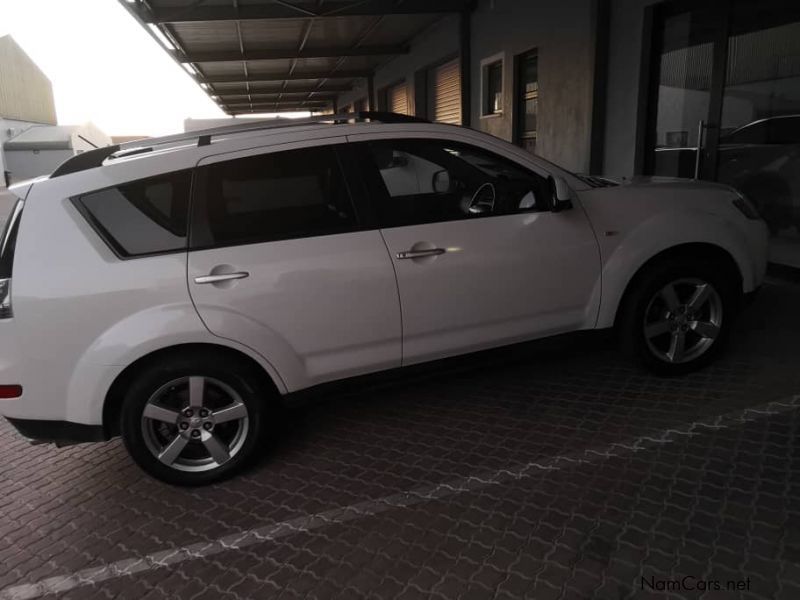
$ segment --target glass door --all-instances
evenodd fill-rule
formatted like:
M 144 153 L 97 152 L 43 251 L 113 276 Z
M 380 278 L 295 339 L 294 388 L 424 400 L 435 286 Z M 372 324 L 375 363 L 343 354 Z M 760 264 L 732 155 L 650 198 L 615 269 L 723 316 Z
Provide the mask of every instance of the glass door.
M 731 185 L 747 194 L 758 207 L 772 234 L 770 262 L 800 267 L 800 3 L 781 0 L 709 0 L 705 2 L 673 2 L 657 6 L 653 37 L 654 46 L 644 172 L 649 174 L 715 180 Z
M 723 40 L 718 15 L 709 7 L 684 8 L 683 4 L 672 3 L 659 6 L 657 10 L 657 22 L 654 31 L 655 54 L 651 84 L 651 108 L 648 132 L 648 151 L 646 159 L 646 171 L 651 174 L 678 177 L 693 177 L 706 176 L 709 162 L 707 132 L 713 117 L 712 89 L 715 57 Z
M 771 234 L 770 262 L 800 267 L 800 7 L 782 0 L 736 1 L 731 2 L 724 87 L 722 93 L 716 180 L 739 188 L 755 203 L 769 227 Z

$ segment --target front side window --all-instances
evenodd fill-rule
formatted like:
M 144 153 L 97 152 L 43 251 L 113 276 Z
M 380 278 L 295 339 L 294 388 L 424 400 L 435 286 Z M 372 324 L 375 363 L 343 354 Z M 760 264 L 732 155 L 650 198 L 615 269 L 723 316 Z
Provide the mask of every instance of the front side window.
M 188 204 L 191 181 L 191 172 L 187 170 L 132 182 L 82 195 L 73 201 L 95 229 L 119 256 L 126 258 L 186 249 Z
M 348 190 L 333 147 L 317 147 L 246 157 L 203 166 L 198 169 L 198 191 L 193 210 L 191 246 L 197 248 L 265 242 L 295 238 L 327 235 L 352 231 L 358 226 Z
M 464 219 L 545 209 L 548 186 L 544 178 L 509 160 L 487 151 L 465 144 L 440 140 L 393 140 L 367 143 L 363 146 L 379 174 L 371 184 L 378 189 L 373 194 L 381 227 L 390 227 Z

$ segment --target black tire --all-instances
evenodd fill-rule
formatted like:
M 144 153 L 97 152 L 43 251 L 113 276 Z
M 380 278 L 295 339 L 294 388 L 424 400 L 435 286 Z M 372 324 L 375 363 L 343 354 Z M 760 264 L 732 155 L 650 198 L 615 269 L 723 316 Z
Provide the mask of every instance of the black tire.
M 685 258 L 671 258 L 648 266 L 636 276 L 621 305 L 617 323 L 618 335 L 624 352 L 637 360 L 650 371 L 663 375 L 678 375 L 698 369 L 708 364 L 717 357 L 727 344 L 732 324 L 740 308 L 741 293 L 737 275 L 719 261 Z M 701 320 L 713 321 L 703 315 L 692 315 L 693 319 L 681 321 L 680 314 L 675 314 L 666 309 L 666 300 L 661 307 L 662 291 L 671 284 L 682 302 L 692 296 L 692 287 L 698 282 L 709 284 L 714 291 L 721 307 L 721 317 L 715 337 L 707 339 L 695 332 L 691 325 Z M 687 351 L 684 361 L 670 362 L 661 354 L 664 349 L 669 356 L 673 335 L 678 335 L 682 330 L 687 346 L 691 341 L 698 339 L 697 356 Z M 657 337 L 648 337 L 645 333 L 645 324 L 660 324 L 666 321 L 671 329 Z M 650 321 L 660 308 L 664 308 L 666 315 Z M 686 312 L 686 308 L 679 308 L 675 313 Z
M 267 423 L 276 412 L 271 408 L 276 405 L 274 391 L 265 387 L 262 377 L 247 365 L 228 355 L 198 350 L 147 365 L 136 375 L 123 400 L 121 414 L 120 431 L 127 450 L 136 463 L 151 476 L 170 484 L 185 486 L 204 485 L 231 477 L 247 465 L 259 452 Z M 246 410 L 246 417 L 219 423 L 211 422 L 210 431 L 204 431 L 206 423 L 194 423 L 186 416 L 191 382 L 201 382 L 201 391 L 194 396 L 204 398 L 207 410 L 194 409 L 192 416 L 196 422 L 202 413 L 212 422 L 219 408 L 235 409 L 237 416 Z M 173 424 L 157 419 L 145 419 L 144 412 L 149 403 L 175 411 L 179 420 Z M 178 437 L 182 437 L 182 449 L 174 462 L 168 465 L 156 456 L 159 446 L 163 450 Z M 207 446 L 212 436 L 228 451 L 229 459 L 215 460 Z M 192 438 L 196 430 L 199 439 Z M 184 424 L 187 430 L 179 430 Z

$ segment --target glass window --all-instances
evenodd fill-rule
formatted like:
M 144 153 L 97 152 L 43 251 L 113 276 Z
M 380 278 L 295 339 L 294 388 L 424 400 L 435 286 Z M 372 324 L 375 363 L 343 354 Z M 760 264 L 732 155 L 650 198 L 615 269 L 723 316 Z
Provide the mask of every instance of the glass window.
M 503 61 L 496 61 L 486 66 L 484 72 L 485 82 L 484 115 L 489 115 L 502 113 L 503 109 L 502 76 Z
M 367 143 L 368 153 L 380 173 L 379 190 L 374 196 L 378 199 L 377 210 L 381 225 L 385 227 L 401 226 L 506 214 L 547 208 L 547 180 L 511 161 L 484 150 L 463 144 L 437 140 L 393 140 Z
M 731 132 L 728 137 L 721 137 L 718 151 L 716 180 L 740 188 L 753 202 L 771 230 L 770 261 L 800 268 L 800 133 L 800 5 L 773 0 L 755 2 L 733 1 L 727 41 L 727 58 L 721 109 L 721 132 Z
M 99 233 L 118 255 L 128 257 L 180 250 L 186 248 L 188 202 L 191 178 L 189 170 L 137 181 L 83 195 L 75 203 Z
M 768 121 L 758 121 L 735 130 L 726 136 L 721 138 L 721 143 L 740 144 L 763 144 L 768 143 Z
M 263 242 L 286 239 L 342 233 L 356 229 L 356 219 L 348 191 L 339 166 L 335 151 L 332 147 L 317 147 L 254 156 L 212 164 L 200 168 L 198 174 L 200 185 L 193 222 L 191 246 L 195 248 Z

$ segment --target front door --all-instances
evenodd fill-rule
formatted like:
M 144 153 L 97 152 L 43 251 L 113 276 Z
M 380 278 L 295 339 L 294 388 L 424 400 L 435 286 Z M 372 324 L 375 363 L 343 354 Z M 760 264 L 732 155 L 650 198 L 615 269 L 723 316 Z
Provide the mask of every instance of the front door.
M 714 2 L 676 2 L 661 4 L 656 11 L 651 89 L 651 110 L 649 116 L 645 159 L 646 173 L 713 180 L 732 185 L 747 194 L 760 210 L 772 233 L 770 256 L 772 262 L 800 267 L 800 3 L 788 3 L 782 0 L 721 0 Z
M 212 333 L 252 348 L 273 365 L 290 391 L 335 379 L 400 366 L 401 352 L 400 312 L 394 271 L 379 231 L 363 229 L 341 170 L 337 145 L 264 148 L 205 158 L 198 167 L 193 203 L 188 275 L 190 293 L 201 318 Z
M 598 306 L 593 294 L 601 270 L 598 245 L 584 212 L 579 207 L 559 213 L 549 212 L 550 185 L 546 177 L 500 155 L 462 142 L 442 139 L 381 139 L 357 144 L 382 233 L 395 267 L 400 295 L 403 329 L 403 365 L 520 341 L 594 325 Z M 350 136 L 352 142 L 366 136 Z

